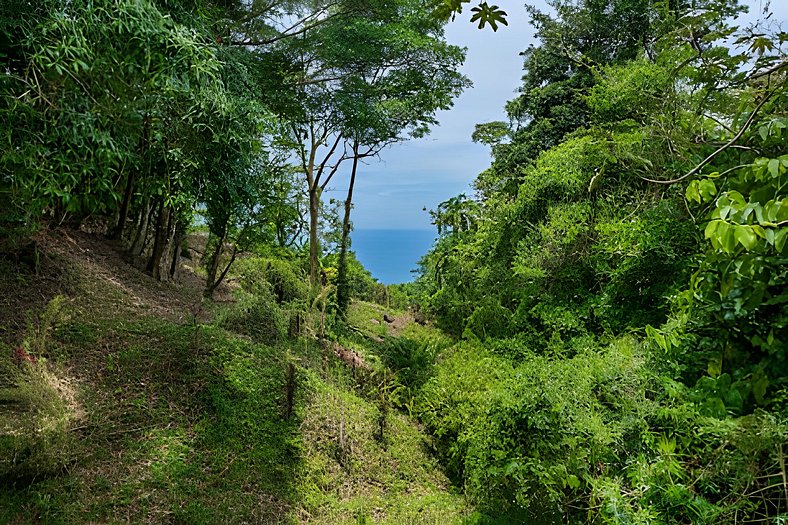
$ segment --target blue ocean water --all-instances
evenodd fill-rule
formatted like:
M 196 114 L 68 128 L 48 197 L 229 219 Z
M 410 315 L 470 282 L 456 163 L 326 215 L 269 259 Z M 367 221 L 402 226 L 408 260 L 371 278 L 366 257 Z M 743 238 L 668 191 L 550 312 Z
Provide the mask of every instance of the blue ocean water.
M 431 248 L 436 235 L 435 230 L 393 230 L 359 229 L 351 232 L 351 249 L 356 252 L 357 258 L 372 274 L 376 279 L 385 284 L 392 284 L 408 282 L 413 280 L 416 276 L 410 271 L 417 268 L 417 262 Z

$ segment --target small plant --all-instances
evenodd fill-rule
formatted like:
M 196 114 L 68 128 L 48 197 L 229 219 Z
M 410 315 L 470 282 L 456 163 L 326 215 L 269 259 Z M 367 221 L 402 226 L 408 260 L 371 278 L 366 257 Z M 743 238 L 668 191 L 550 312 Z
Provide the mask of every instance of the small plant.
M 23 341 L 22 346 L 28 353 L 38 357 L 45 357 L 49 352 L 49 347 L 50 337 L 53 331 L 67 318 L 63 308 L 66 301 L 65 297 L 61 295 L 57 295 L 49 302 L 36 321 L 32 320 L 28 321 L 28 327 L 26 336 Z
M 236 271 L 240 276 L 240 282 L 243 289 L 253 294 L 268 293 L 273 293 L 278 303 L 282 303 L 306 299 L 308 295 L 308 287 L 303 277 L 293 263 L 279 259 L 259 258 L 255 257 L 244 259 L 238 262 Z
M 43 357 L 49 353 L 50 335 L 62 317 L 63 296 L 57 296 L 47 306 L 40 316 L 37 323 L 30 322 L 27 336 L 20 345 L 0 358 L 0 371 L 5 380 L 0 385 L 0 467 L 0 477 L 19 478 L 33 478 L 53 473 L 63 467 L 71 457 L 71 439 L 68 433 L 71 423 L 79 417 L 79 410 L 74 387 L 70 381 L 53 370 Z

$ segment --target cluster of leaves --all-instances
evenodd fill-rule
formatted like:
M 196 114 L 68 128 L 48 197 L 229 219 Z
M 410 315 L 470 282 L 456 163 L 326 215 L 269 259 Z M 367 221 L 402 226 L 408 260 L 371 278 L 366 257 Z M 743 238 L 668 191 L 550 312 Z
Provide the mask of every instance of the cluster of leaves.
M 754 471 L 779 485 L 759 484 L 777 506 L 781 506 L 779 448 L 788 428 L 780 415 L 763 411 L 735 419 L 706 417 L 692 389 L 654 372 L 654 363 L 643 358 L 649 353 L 631 337 L 622 337 L 606 347 L 593 346 L 568 359 L 553 359 L 524 351 L 516 363 L 498 353 L 504 342 L 489 348 L 466 342 L 444 352 L 431 378 L 416 391 L 414 411 L 436 438 L 436 445 L 449 470 L 484 514 L 505 522 L 576 523 L 585 517 L 604 523 L 713 523 L 734 521 L 736 516 L 775 513 L 753 500 L 761 496 L 752 489 Z M 520 342 L 507 340 L 508 352 Z
M 360 159 L 374 156 L 391 143 L 427 134 L 438 110 L 447 108 L 469 82 L 458 71 L 465 51 L 444 41 L 442 19 L 431 16 L 411 0 L 260 3 L 103 0 L 99 2 L 53 0 L 40 3 L 10 0 L 0 20 L 0 56 L 5 72 L 0 81 L 0 125 L 4 132 L 0 154 L 0 248 L 5 249 L 46 222 L 79 224 L 90 216 L 106 223 L 110 237 L 125 242 L 130 256 L 144 256 L 146 269 L 157 279 L 174 278 L 178 267 L 177 250 L 195 218 L 210 231 L 209 248 L 203 258 L 207 271 L 206 296 L 212 296 L 240 252 L 298 251 L 309 239 L 311 284 L 319 286 L 320 226 L 331 222 L 320 196 L 342 162 L 353 158 L 353 180 Z M 345 275 L 353 184 L 351 180 L 342 226 L 334 228 L 330 247 L 339 253 L 338 302 L 346 305 L 351 294 L 363 292 Z M 302 166 L 289 165 L 297 157 Z
M 191 222 L 192 209 L 202 201 L 210 228 L 221 239 L 229 229 L 240 230 L 251 222 L 273 223 L 271 216 L 260 219 L 260 206 L 273 199 L 264 189 L 275 163 L 260 141 L 275 132 L 275 120 L 258 95 L 260 71 L 251 68 L 247 51 L 217 45 L 208 26 L 213 17 L 208 10 L 191 11 L 178 3 L 162 5 L 147 1 L 53 2 L 42 3 L 16 2 L 4 22 L 4 75 L 0 89 L 0 122 L 4 135 L 0 156 L 3 215 L 0 219 L 0 236 L 12 240 L 35 229 L 43 219 L 77 224 L 90 215 L 104 217 L 106 222 L 116 221 L 109 233 L 116 238 L 128 237 L 129 251 L 138 256 L 150 247 L 148 270 L 161 279 L 166 261 Z M 177 260 L 165 272 L 175 274 Z M 135 216 L 133 229 L 126 222 Z
M 540 44 L 526 51 L 522 93 L 507 105 L 510 121 L 478 125 L 472 139 L 492 147 L 493 165 L 477 177 L 475 198 L 460 195 L 441 204 L 431 215 L 440 235 L 434 249 L 421 260 L 421 276 L 414 286 L 420 304 L 442 328 L 468 341 L 439 358 L 432 377 L 417 392 L 418 414 L 436 437 L 438 451 L 472 498 L 492 514 L 540 516 L 544 522 L 667 523 L 779 519 L 788 508 L 784 493 L 761 480 L 781 477 L 779 442 L 785 439 L 786 325 L 786 207 L 785 34 L 757 28 L 735 30 L 725 21 L 742 10 L 735 2 L 658 3 L 623 0 L 614 2 L 552 2 L 554 15 L 530 10 Z
M 744 136 L 745 143 L 754 146 L 754 153 L 734 156 L 715 167 L 724 171 L 714 171 L 688 183 L 686 191 L 687 200 L 703 214 L 707 247 L 680 313 L 680 318 L 686 322 L 687 341 L 676 341 L 679 347 L 693 344 L 701 351 L 709 376 L 717 378 L 726 371 L 742 391 L 746 407 L 767 404 L 772 394 L 784 389 L 788 380 L 785 327 L 788 322 L 785 305 L 788 301 L 785 284 L 788 280 L 786 246 L 788 238 L 788 204 L 785 187 L 788 159 L 781 135 L 785 120 L 786 100 L 781 88 L 766 109 L 767 114 L 753 131 Z M 741 401 L 724 403 L 723 408 L 741 412 Z

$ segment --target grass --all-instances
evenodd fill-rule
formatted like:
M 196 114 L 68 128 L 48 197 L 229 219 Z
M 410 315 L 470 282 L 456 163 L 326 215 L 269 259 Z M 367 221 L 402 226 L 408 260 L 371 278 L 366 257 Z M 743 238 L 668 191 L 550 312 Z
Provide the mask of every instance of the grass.
M 39 364 L 43 386 L 65 381 L 74 388 L 70 406 L 56 391 L 53 403 L 61 415 L 64 457 L 56 457 L 55 468 L 33 470 L 32 475 L 8 477 L 0 484 L 0 523 L 18 524 L 49 523 L 311 523 L 318 524 L 367 523 L 462 524 L 471 513 L 463 497 L 452 488 L 433 455 L 430 442 L 415 424 L 376 391 L 375 381 L 388 367 L 382 344 L 355 332 L 342 338 L 374 363 L 373 375 L 353 371 L 310 338 L 288 339 L 266 345 L 212 323 L 197 324 L 189 315 L 151 315 L 151 308 L 129 307 L 129 293 L 114 283 L 70 274 L 76 294 L 68 298 L 69 316 L 51 321 L 51 326 L 37 332 L 38 355 L 49 359 Z M 352 320 L 368 323 L 358 328 L 372 337 L 386 335 L 382 307 L 360 303 L 351 309 Z M 287 417 L 288 366 L 294 365 L 292 416 Z M 380 316 L 380 325 L 368 322 Z M 141 288 L 134 288 L 136 302 Z
M 348 323 L 358 329 L 365 335 L 369 337 L 384 337 L 388 335 L 388 327 L 383 318 L 384 314 L 393 315 L 401 314 L 402 312 L 391 310 L 376 304 L 358 301 L 354 301 L 348 312 Z
M 311 392 L 302 425 L 305 459 L 305 467 L 300 486 L 305 512 L 303 522 L 319 524 L 372 523 L 459 523 L 465 511 L 463 496 L 453 494 L 435 459 L 430 453 L 431 447 L 423 434 L 401 413 L 385 409 L 353 392 L 349 392 L 312 375 L 309 380 Z
M 19 508 L 18 518 L 29 509 L 44 522 L 82 523 L 86 520 L 148 522 L 217 523 L 231 511 L 240 522 L 284 523 L 294 502 L 294 467 L 299 463 L 298 424 L 282 420 L 275 406 L 279 401 L 284 373 L 279 359 L 284 352 L 245 341 L 221 329 L 206 327 L 201 330 L 159 319 L 147 318 L 133 321 L 119 320 L 81 347 L 70 347 L 71 353 L 94 361 L 94 378 L 82 388 L 82 400 L 89 418 L 78 432 L 80 439 L 79 460 L 65 475 L 12 486 L 0 495 L 0 508 Z M 103 349 L 101 355 L 92 355 L 87 346 Z M 59 333 L 72 335 L 80 330 L 70 329 Z

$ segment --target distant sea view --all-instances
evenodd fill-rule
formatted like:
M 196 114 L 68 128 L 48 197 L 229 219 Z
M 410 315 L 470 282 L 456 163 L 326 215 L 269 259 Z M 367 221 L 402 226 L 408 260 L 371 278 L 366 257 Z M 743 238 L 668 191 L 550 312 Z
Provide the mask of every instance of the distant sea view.
M 435 230 L 398 230 L 358 229 L 351 233 L 351 249 L 356 252 L 357 257 L 376 279 L 385 284 L 392 284 L 408 282 L 413 280 L 416 276 L 410 272 L 417 268 L 417 262 L 431 248 L 436 235 Z

